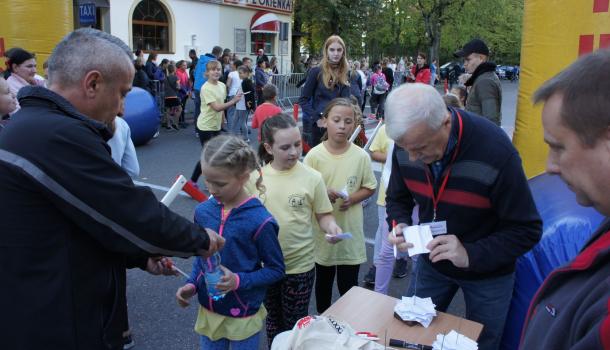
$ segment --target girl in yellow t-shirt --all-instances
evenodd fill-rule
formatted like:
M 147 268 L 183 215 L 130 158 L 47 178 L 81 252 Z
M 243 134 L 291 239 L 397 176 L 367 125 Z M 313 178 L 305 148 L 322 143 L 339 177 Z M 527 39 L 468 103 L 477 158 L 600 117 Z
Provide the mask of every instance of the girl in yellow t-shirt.
M 327 139 L 310 151 L 304 159 L 304 163 L 320 172 L 327 187 L 328 196 L 333 205 L 333 214 L 340 227 L 346 232 L 351 232 L 353 238 L 343 240 L 333 245 L 327 244 L 321 233 L 315 234 L 316 244 L 315 254 L 316 266 L 316 282 L 315 287 L 317 310 L 321 314 L 331 305 L 332 289 L 336 273 L 338 290 L 342 295 L 358 283 L 358 275 L 360 264 L 367 261 L 363 228 L 363 209 L 360 202 L 373 195 L 377 184 L 368 154 L 361 148 L 348 141 L 359 121 L 360 109 L 345 98 L 336 98 L 328 104 L 323 114 L 323 123 L 327 130 Z
M 268 338 L 270 345 L 276 335 L 284 331 L 292 329 L 297 320 L 308 315 L 308 307 L 313 286 L 315 273 L 314 251 L 315 247 L 314 239 L 313 216 L 324 232 L 332 236 L 342 232 L 331 213 L 333 208 L 327 195 L 326 187 L 320 173 L 298 162 L 302 152 L 301 134 L 293 118 L 285 114 L 280 114 L 265 120 L 261 127 L 262 139 L 259 148 L 259 156 L 266 165 L 261 169 L 266 193 L 262 197 L 265 206 L 277 220 L 280 228 L 279 237 L 287 273 L 283 279 L 268 289 L 265 303 L 268 313 L 266 325 Z

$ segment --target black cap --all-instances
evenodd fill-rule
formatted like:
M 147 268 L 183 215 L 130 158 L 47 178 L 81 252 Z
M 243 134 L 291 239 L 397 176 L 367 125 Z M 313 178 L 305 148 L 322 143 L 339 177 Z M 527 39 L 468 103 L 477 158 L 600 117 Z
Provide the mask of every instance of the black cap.
M 478 39 L 474 39 L 464 45 L 462 49 L 454 53 L 454 57 L 466 57 L 473 53 L 482 54 L 488 56 L 489 54 L 489 50 L 486 44 L 482 40 Z

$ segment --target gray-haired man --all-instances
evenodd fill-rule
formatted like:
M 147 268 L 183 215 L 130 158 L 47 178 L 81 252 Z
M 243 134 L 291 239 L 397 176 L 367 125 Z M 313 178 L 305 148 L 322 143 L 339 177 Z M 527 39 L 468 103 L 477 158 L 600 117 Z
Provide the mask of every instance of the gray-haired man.
M 80 29 L 69 34 L 57 45 L 49 59 L 49 89 L 28 86 L 20 91 L 19 98 L 22 107 L 0 138 L 0 261 L 0 311 L 0 335 L 3 349 L 121 349 L 126 313 L 125 290 L 125 268 L 138 266 L 153 273 L 167 272 L 152 256 L 187 256 L 212 254 L 223 246 L 224 240 L 215 233 L 200 228 L 162 206 L 149 189 L 135 186 L 129 176 L 113 161 L 106 142 L 111 136 L 106 126 L 123 113 L 125 95 L 130 91 L 134 72 L 130 49 L 116 37 L 93 29 Z

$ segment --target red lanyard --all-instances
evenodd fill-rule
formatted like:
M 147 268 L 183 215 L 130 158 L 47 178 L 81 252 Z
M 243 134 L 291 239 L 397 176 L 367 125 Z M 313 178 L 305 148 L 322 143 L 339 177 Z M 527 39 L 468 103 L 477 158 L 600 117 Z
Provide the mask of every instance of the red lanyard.
M 436 195 L 435 196 L 433 184 L 430 174 L 430 170 L 426 171 L 426 175 L 431 194 L 432 199 L 433 203 L 433 217 L 432 222 L 436 221 L 436 216 L 438 204 L 443 194 L 449 179 L 451 168 L 458 154 L 463 132 L 463 124 L 462 119 L 460 113 L 456 110 L 459 127 L 457 143 L 452 156 L 451 161 L 447 167 L 446 172 L 445 170 L 446 175 L 442 181 L 441 185 Z

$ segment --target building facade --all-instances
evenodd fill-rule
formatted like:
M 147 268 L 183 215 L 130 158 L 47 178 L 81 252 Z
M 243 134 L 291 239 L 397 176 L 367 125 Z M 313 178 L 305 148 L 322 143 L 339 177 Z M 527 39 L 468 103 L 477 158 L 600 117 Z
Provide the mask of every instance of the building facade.
M 294 0 L 74 0 L 74 27 L 92 26 L 123 39 L 133 50 L 140 49 L 147 53 L 156 52 L 159 60 L 165 58 L 173 60 L 188 59 L 189 49 L 196 49 L 199 55 L 209 52 L 216 45 L 229 49 L 240 58 L 247 57 L 254 58 L 258 49 L 262 48 L 269 57 L 277 57 L 278 67 L 282 73 L 290 73 L 291 21 Z M 95 5 L 95 25 L 89 15 L 92 3 Z

